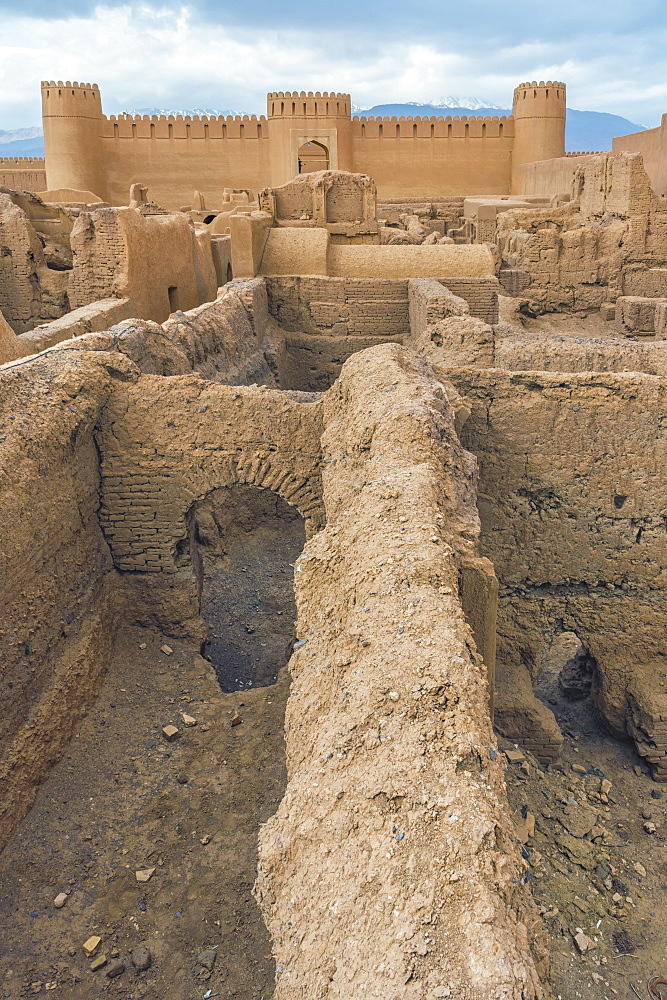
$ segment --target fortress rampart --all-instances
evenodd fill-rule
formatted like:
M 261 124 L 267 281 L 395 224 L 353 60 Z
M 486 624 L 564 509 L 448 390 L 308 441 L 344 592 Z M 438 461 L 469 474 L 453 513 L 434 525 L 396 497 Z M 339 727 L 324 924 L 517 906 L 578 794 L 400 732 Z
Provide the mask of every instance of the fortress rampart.
M 104 115 L 97 85 L 48 81 L 42 83 L 46 160 L 46 188 L 91 191 L 114 205 L 126 204 L 130 184 L 139 182 L 149 187 L 152 197 L 169 209 L 189 203 L 195 186 L 214 205 L 224 187 L 247 188 L 254 192 L 284 183 L 296 174 L 314 169 L 343 169 L 372 175 L 381 198 L 460 193 L 509 194 L 517 187 L 520 165 L 564 155 L 565 85 L 553 81 L 521 84 L 515 91 L 512 117 L 352 118 L 349 93 L 273 91 L 267 95 L 267 116 L 208 117 Z
M 44 158 L 32 157 L 0 157 L 0 186 L 8 187 L 17 190 L 41 191 L 46 189 L 46 171 Z

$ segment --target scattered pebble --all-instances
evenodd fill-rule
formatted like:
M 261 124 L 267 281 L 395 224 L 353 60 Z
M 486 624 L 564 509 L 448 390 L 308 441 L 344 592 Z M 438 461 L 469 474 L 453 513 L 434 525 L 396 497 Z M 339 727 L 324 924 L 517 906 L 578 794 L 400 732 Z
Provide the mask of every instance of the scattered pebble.
M 91 971 L 96 971 L 106 965 L 108 960 L 106 955 L 101 954 L 96 957 L 92 960 L 90 967 Z
M 148 882 L 156 871 L 156 867 L 152 867 L 147 869 L 135 871 L 136 882 L 144 883 Z
M 594 941 L 582 931 L 578 931 L 574 936 L 574 940 L 578 950 L 582 954 L 597 947 Z
M 93 935 L 84 942 L 82 946 L 84 953 L 89 957 L 93 956 L 101 943 L 101 937 Z
M 111 978 L 115 978 L 120 975 L 125 971 L 126 966 L 123 960 L 118 959 L 110 964 L 106 972 L 106 976 L 111 979 Z
M 182 713 L 182 719 L 185 726 L 191 727 L 197 725 L 197 719 L 186 713 Z
M 231 727 L 233 727 L 237 726 L 241 724 L 243 720 L 242 720 L 241 716 L 235 713 L 232 717 L 231 722 Z
M 173 648 L 166 644 L 160 647 L 160 651 L 164 653 L 166 655 L 171 655 L 173 652 Z
M 170 724 L 162 728 L 162 735 L 168 742 L 172 742 L 179 738 L 181 734 L 179 729 L 175 725 Z
M 197 964 L 202 966 L 211 972 L 216 962 L 217 956 L 216 951 L 212 949 L 208 949 L 199 953 L 197 957 Z
M 67 893 L 61 892 L 54 898 L 53 903 L 54 907 L 59 909 L 63 907 L 67 900 Z
M 152 956 L 150 951 L 145 945 L 140 945 L 133 950 L 131 954 L 132 965 L 139 971 L 145 971 L 152 965 Z

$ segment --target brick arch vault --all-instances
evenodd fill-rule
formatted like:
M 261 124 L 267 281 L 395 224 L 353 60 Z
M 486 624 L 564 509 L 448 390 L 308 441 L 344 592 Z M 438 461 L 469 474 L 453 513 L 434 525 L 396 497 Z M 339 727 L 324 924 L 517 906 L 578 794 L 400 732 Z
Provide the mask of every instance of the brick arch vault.
M 308 537 L 325 525 L 325 515 L 322 494 L 320 440 L 322 424 L 320 403 L 299 403 L 283 392 L 256 387 L 238 387 L 216 384 L 191 375 L 165 379 L 159 376 L 144 376 L 135 384 L 118 390 L 108 403 L 98 435 L 101 464 L 100 524 L 109 545 L 115 568 L 123 573 L 148 574 L 154 582 L 178 576 L 189 568 L 188 521 L 193 505 L 218 488 L 242 484 L 272 491 L 298 510 L 304 519 Z

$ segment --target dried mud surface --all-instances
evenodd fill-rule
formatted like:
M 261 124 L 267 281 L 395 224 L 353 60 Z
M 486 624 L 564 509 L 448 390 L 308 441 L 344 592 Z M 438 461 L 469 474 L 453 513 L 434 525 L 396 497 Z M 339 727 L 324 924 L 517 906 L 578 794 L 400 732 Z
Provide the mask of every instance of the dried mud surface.
M 283 721 L 288 679 L 284 670 L 275 686 L 223 694 L 211 668 L 192 645 L 168 639 L 156 632 L 134 628 L 124 630 L 98 700 L 80 727 L 65 754 L 40 789 L 34 805 L 0 858 L 0 927 L 0 997 L 14 999 L 38 994 L 77 1000 L 107 996 L 169 1000 L 196 1000 L 212 989 L 212 996 L 258 1000 L 272 996 L 275 972 L 270 941 L 251 891 L 256 873 L 258 827 L 276 808 L 285 784 Z M 90 935 L 100 935 L 108 965 L 93 973 L 81 946 Z M 150 970 L 136 972 L 129 955 L 141 943 L 148 947 L 154 957 Z M 196 961 L 199 952 L 214 948 L 217 958 L 211 974 Z M 105 976 L 116 951 L 127 968 L 117 979 Z M 165 742 L 160 729 L 173 722 L 183 734 L 175 743 Z M 65 907 L 56 910 L 52 900 L 62 891 L 69 893 Z M 135 872 L 156 868 L 148 883 L 138 883 Z M 184 727 L 182 712 L 197 718 L 197 726 Z M 159 650 L 166 641 L 174 650 L 169 656 Z M 234 714 L 243 722 L 231 726 Z
M 634 997 L 633 985 L 643 999 L 648 998 L 647 981 L 654 976 L 667 976 L 665 893 L 667 889 L 667 785 L 654 783 L 632 746 L 610 738 L 595 722 L 590 697 L 574 703 L 561 698 L 551 704 L 565 737 L 561 760 L 545 769 L 526 753 L 526 763 L 509 764 L 506 774 L 508 793 L 518 830 L 524 826 L 522 811 L 535 817 L 535 832 L 524 844 L 526 874 L 549 934 L 553 994 L 562 1000 L 610 1000 Z M 581 930 L 593 946 L 582 954 L 573 939 Z M 607 804 L 599 796 L 603 779 L 612 782 Z M 646 833 L 644 813 L 649 813 L 657 832 Z M 596 824 L 590 832 L 580 835 L 592 821 Z M 502 740 L 501 747 L 513 749 L 513 744 Z

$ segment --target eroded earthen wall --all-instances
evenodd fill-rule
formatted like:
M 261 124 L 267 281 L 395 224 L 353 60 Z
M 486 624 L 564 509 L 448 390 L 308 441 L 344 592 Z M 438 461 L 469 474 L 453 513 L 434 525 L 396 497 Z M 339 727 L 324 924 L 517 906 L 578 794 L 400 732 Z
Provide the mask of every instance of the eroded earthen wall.
M 114 639 L 113 564 L 97 520 L 99 468 L 93 433 L 105 402 L 117 385 L 137 377 L 135 365 L 120 356 L 82 352 L 50 357 L 3 370 L 0 374 L 0 503 L 3 525 L 0 553 L 0 598 L 3 609 L 3 627 L 0 637 L 0 660 L 3 684 L 0 689 L 0 729 L 2 800 L 0 807 L 0 845 L 31 804 L 39 784 L 72 736 L 74 727 L 94 698 Z
M 597 704 L 607 724 L 620 733 L 626 732 L 627 687 L 633 676 L 649 676 L 664 669 L 664 633 L 667 622 L 664 555 L 667 496 L 662 470 L 667 458 L 667 428 L 664 417 L 667 394 L 665 379 L 650 375 L 481 372 L 451 372 L 454 383 L 473 409 L 461 439 L 480 462 L 479 509 L 482 523 L 481 550 L 493 563 L 501 584 L 498 621 L 500 686 L 504 677 L 518 686 L 517 671 L 532 671 L 556 631 L 575 631 L 599 663 Z
M 534 911 L 526 896 L 504 800 L 503 781 L 488 713 L 484 666 L 476 653 L 458 598 L 459 559 L 471 553 L 478 528 L 475 500 L 475 462 L 459 445 L 447 393 L 428 367 L 398 345 L 385 345 L 352 357 L 324 401 L 323 481 L 327 526 L 310 540 L 296 566 L 298 648 L 290 662 L 292 681 L 286 723 L 288 786 L 278 812 L 262 829 L 257 895 L 272 936 L 277 966 L 276 1000 L 312 1000 L 334 995 L 428 1000 L 443 996 L 523 1000 L 544 996 L 537 976 Z

